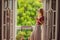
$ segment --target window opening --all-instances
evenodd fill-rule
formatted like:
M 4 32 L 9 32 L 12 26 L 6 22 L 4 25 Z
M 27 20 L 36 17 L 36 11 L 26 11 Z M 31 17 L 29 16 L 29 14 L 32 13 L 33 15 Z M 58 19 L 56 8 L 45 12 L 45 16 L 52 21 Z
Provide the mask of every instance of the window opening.
M 18 33 L 16 33 L 16 40 L 20 40 L 21 38 L 18 37 L 20 33 L 22 33 L 21 35 L 23 35 L 24 36 L 24 40 L 28 40 L 29 37 L 33 29 L 34 26 L 35 26 L 35 20 L 37 20 L 35 18 L 37 13 L 36 13 L 39 8 L 43 8 L 43 5 L 42 2 L 40 0 L 17 0 L 17 27 L 16 27 Z M 18 30 L 20 28 L 20 30 Z M 23 33 L 25 33 L 24 35 Z M 18 32 L 19 31 L 19 32 Z M 27 32 L 27 33 L 26 33 Z M 26 35 L 25 34 L 26 34 Z M 25 36 L 24 36 L 25 35 Z M 25 36 L 26 36 L 26 37 Z

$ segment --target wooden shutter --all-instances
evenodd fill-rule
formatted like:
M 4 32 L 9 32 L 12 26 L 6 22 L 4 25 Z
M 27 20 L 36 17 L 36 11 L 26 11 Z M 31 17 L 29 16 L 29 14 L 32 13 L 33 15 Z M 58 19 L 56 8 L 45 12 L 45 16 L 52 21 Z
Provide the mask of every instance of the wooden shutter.
M 56 40 L 57 36 L 57 15 L 58 11 L 57 13 L 58 7 L 57 9 L 58 5 L 57 2 L 58 4 L 58 0 L 45 0 L 44 3 L 44 8 L 45 14 L 44 12 L 45 19 L 45 23 L 46 29 L 45 27 L 46 31 L 45 29 L 46 35 L 47 40 Z M 56 4 L 57 4 L 57 5 L 56 6 Z
M 14 9 L 15 11 L 14 7 L 15 9 L 14 2 L 15 4 L 14 0 L 2 0 L 2 40 L 14 40 L 14 28 L 15 30 L 14 23 Z

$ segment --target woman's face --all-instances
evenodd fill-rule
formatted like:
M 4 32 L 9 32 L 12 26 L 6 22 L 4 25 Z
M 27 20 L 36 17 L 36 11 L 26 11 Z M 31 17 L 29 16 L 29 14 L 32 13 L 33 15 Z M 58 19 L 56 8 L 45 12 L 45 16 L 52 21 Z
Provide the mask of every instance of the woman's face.
M 43 15 L 40 13 L 39 12 L 37 18 L 38 16 L 38 19 Z

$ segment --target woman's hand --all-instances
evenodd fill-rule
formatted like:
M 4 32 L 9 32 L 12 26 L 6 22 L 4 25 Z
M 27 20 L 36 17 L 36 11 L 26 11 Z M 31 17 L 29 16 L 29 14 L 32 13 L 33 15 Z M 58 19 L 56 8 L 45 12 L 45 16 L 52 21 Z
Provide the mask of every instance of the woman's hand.
M 38 19 L 37 17 L 36 21 L 37 26 L 38 25 L 42 25 L 44 22 L 44 16 L 43 16 Z

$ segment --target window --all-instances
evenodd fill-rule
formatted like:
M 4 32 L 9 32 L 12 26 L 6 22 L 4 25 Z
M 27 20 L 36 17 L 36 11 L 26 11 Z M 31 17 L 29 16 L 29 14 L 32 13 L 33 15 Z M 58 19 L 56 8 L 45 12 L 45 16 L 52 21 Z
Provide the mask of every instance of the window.
M 28 40 L 28 36 L 29 38 L 31 31 L 32 33 L 33 26 L 35 26 L 35 21 L 36 19 L 35 18 L 37 13 L 36 13 L 39 8 L 43 8 L 42 2 L 39 1 L 41 0 L 17 0 L 17 25 L 16 30 L 17 28 L 16 40 L 20 40 L 21 38 L 19 37 L 23 37 L 19 35 L 23 35 L 24 36 L 24 40 Z M 23 34 L 20 34 L 21 33 Z M 25 33 L 25 34 L 24 35 L 24 33 Z

